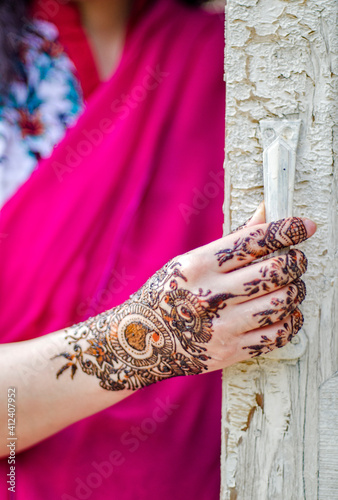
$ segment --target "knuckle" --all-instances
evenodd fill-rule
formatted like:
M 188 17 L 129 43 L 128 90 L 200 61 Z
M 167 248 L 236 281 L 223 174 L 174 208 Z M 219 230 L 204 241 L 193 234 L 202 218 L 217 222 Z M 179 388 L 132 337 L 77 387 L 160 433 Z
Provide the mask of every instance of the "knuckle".
M 298 279 L 294 282 L 297 288 L 297 294 L 298 302 L 301 303 L 305 299 L 306 293 L 306 286 L 303 280 L 302 279 Z
M 183 274 L 188 277 L 188 276 L 191 277 L 195 270 L 195 266 L 193 257 L 189 254 L 183 254 L 185 255 L 181 255 L 178 259 L 180 266 L 180 268 Z
M 302 327 L 304 323 L 304 317 L 300 310 L 297 307 L 293 312 L 291 316 L 291 328 L 294 335 L 298 333 L 298 332 Z
M 305 298 L 306 294 L 306 286 L 303 280 L 299 278 L 295 280 L 289 285 L 289 289 L 287 293 L 287 303 L 291 303 L 292 302 L 297 304 L 302 302 Z
M 285 264 L 286 270 L 290 277 L 294 279 L 298 278 L 307 271 L 307 259 L 305 255 L 302 251 L 295 249 L 291 249 L 286 256 L 286 262 Z
M 292 311 L 292 312 L 288 318 L 288 320 L 284 325 L 284 337 L 286 341 L 285 343 L 291 341 L 294 336 L 299 332 L 302 327 L 304 322 L 304 318 L 302 312 L 297 308 Z
M 302 273 L 305 273 L 307 269 L 308 265 L 308 261 L 306 256 L 303 251 L 296 249 L 298 250 L 293 250 L 297 253 L 298 257 L 298 266 L 302 269 Z
M 283 327 L 278 330 L 277 335 L 277 343 L 280 343 L 280 346 L 277 345 L 277 347 L 281 347 L 291 340 L 299 331 L 303 324 L 304 320 L 303 316 L 301 312 L 298 308 L 295 308 L 288 317 L 283 325 Z
M 303 252 L 299 250 L 291 249 L 286 255 L 275 257 L 269 260 L 269 277 L 271 282 L 277 286 L 282 286 L 287 285 L 290 281 L 294 281 L 301 277 L 305 272 L 307 268 L 307 260 Z
M 280 348 L 286 345 L 289 340 L 291 339 L 289 334 L 288 333 L 287 324 L 284 324 L 284 327 L 277 330 L 275 344 L 274 348 Z
M 202 276 L 208 271 L 208 266 L 204 259 L 197 255 L 192 253 L 188 253 L 180 256 L 178 260 L 180 264 L 180 269 L 183 275 L 187 278 L 188 282 L 191 286 L 195 285 L 200 281 Z

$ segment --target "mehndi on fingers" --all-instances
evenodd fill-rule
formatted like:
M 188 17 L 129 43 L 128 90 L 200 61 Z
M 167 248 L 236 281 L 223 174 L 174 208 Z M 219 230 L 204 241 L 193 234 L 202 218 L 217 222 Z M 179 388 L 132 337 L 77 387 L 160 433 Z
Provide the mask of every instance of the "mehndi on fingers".
M 267 229 L 259 228 L 250 232 L 249 235 L 240 236 L 235 241 L 232 247 L 220 250 L 216 254 L 219 266 L 221 266 L 226 262 L 235 258 L 239 261 L 246 260 L 249 256 L 256 259 L 267 255 L 288 246 L 297 244 L 305 240 L 308 236 L 306 228 L 302 219 L 294 217 L 295 218 L 282 219 L 276 222 L 273 222 L 268 225 Z
M 220 317 L 220 312 L 239 298 L 249 300 L 257 293 L 268 293 L 288 283 L 286 297 L 282 300 L 272 300 L 269 308 L 251 313 L 262 330 L 275 322 L 283 323 L 275 335 L 263 336 L 257 344 L 242 346 L 244 357 L 255 357 L 284 345 L 297 333 L 303 321 L 300 311 L 296 308 L 305 296 L 305 285 L 299 278 L 306 269 L 306 259 L 301 252 L 292 250 L 286 256 L 276 257 L 270 268 L 263 261 L 256 279 L 242 284 L 241 293 L 236 294 L 225 291 L 220 293 L 194 288 L 194 283 L 190 283 L 178 258 L 171 261 L 155 274 L 134 294 L 123 304 L 66 330 L 66 338 L 69 348 L 52 358 L 67 360 L 56 372 L 57 379 L 65 372 L 69 372 L 72 380 L 79 371 L 97 378 L 101 387 L 107 390 L 118 391 L 125 389 L 135 390 L 172 377 L 198 374 L 208 371 L 211 365 L 208 347 L 214 335 L 214 319 Z M 234 257 L 238 259 L 244 258 L 248 253 L 256 258 L 288 245 L 297 243 L 307 238 L 306 229 L 301 219 L 293 218 L 271 223 L 265 231 L 257 229 L 244 238 L 240 236 L 231 248 L 216 253 L 213 257 L 219 265 Z
M 299 331 L 303 325 L 304 319 L 302 314 L 297 307 L 290 316 L 290 320 L 284 322 L 280 328 L 278 328 L 277 332 L 271 335 L 261 334 L 259 341 L 255 344 L 243 347 L 244 350 L 248 350 L 251 357 L 257 357 L 263 354 L 267 354 L 273 350 L 285 346 Z

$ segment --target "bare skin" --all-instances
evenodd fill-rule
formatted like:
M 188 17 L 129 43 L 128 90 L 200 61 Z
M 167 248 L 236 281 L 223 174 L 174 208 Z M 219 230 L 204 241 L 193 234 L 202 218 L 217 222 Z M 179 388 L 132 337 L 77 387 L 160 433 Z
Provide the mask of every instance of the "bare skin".
M 306 268 L 306 259 L 302 252 L 293 249 L 285 256 L 274 257 L 248 265 L 261 256 L 270 254 L 277 248 L 297 244 L 313 234 L 316 228 L 314 223 L 306 219 L 288 219 L 272 224 L 263 224 L 259 213 L 242 229 L 223 238 L 174 259 L 158 272 L 125 303 L 79 325 L 34 340 L 0 346 L 1 377 L 0 386 L 3 393 L 10 387 L 15 387 L 17 392 L 17 451 L 27 448 L 73 423 L 97 412 L 129 396 L 139 388 L 172 377 L 206 373 L 284 346 L 298 331 L 303 321 L 298 306 L 305 297 L 305 287 L 300 278 Z M 2 457 L 6 455 L 6 408 L 2 408 L 0 418 L 3 435 L 0 440 Z
M 132 0 L 77 0 L 78 7 L 80 11 L 81 19 L 82 24 L 86 32 L 93 54 L 100 79 L 104 81 L 110 77 L 116 68 L 118 64 L 122 54 L 124 44 L 126 28 L 130 13 L 132 4 Z

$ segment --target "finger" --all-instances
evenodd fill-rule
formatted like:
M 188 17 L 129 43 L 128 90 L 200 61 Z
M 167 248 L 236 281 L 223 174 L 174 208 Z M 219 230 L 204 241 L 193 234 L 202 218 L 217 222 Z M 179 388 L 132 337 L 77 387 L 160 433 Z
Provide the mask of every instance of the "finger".
M 287 344 L 299 331 L 303 324 L 303 315 L 297 307 L 289 317 L 282 321 L 258 330 L 252 331 L 245 334 L 241 337 L 240 346 L 243 351 L 247 353 L 249 357 L 256 357 L 268 353 L 277 348 L 280 348 Z
M 214 282 L 214 290 L 220 291 L 225 289 L 229 292 L 230 296 L 228 300 L 228 304 L 239 304 L 260 296 L 265 295 L 281 288 L 299 278 L 304 274 L 307 268 L 307 259 L 302 251 L 295 249 L 291 249 L 287 254 L 274 257 L 237 270 L 234 272 L 223 275 L 219 274 Z
M 218 248 L 215 254 L 218 263 L 218 267 L 224 272 L 228 272 L 238 268 L 242 267 L 256 259 L 260 258 L 283 248 L 300 243 L 310 237 L 316 230 L 316 226 L 314 222 L 305 218 L 298 218 L 294 217 L 281 220 L 267 224 L 263 224 L 245 228 L 218 241 L 210 245 L 214 248 Z
M 246 227 L 250 227 L 255 225 L 264 223 L 266 222 L 265 215 L 265 205 L 263 200 L 259 205 L 258 207 L 251 218 L 247 220 L 244 224 L 240 226 L 231 233 L 233 233 L 238 231 Z
M 306 290 L 304 282 L 299 279 L 294 282 L 272 293 L 228 308 L 227 315 L 227 322 L 232 325 L 234 334 L 239 334 L 267 326 L 281 321 L 292 313 L 301 303 L 304 299 L 306 294 Z
M 252 217 L 249 219 L 245 225 L 247 227 L 251 227 L 255 225 L 264 223 L 266 222 L 265 213 L 265 205 L 263 200 L 259 205 Z

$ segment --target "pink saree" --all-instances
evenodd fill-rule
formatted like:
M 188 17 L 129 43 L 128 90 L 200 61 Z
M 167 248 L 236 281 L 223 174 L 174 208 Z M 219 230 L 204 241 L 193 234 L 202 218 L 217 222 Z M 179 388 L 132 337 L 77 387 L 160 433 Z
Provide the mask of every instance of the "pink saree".
M 122 59 L 112 78 L 91 92 L 86 111 L 48 160 L 42 162 L 31 177 L 5 206 L 0 215 L 0 329 L 2 343 L 33 338 L 75 323 L 124 301 L 169 259 L 221 236 L 222 228 L 224 117 L 223 48 L 223 20 L 219 16 L 184 6 L 176 0 L 158 0 L 147 5 L 141 16 L 130 24 Z M 141 390 L 117 405 L 72 426 L 17 456 L 16 473 L 17 493 L 10 498 L 5 480 L 0 484 L 0 498 L 31 500 L 115 499 L 120 500 L 215 500 L 219 498 L 221 375 L 217 372 L 201 376 L 172 379 Z M 2 461 L 3 479 L 7 473 L 7 461 Z

